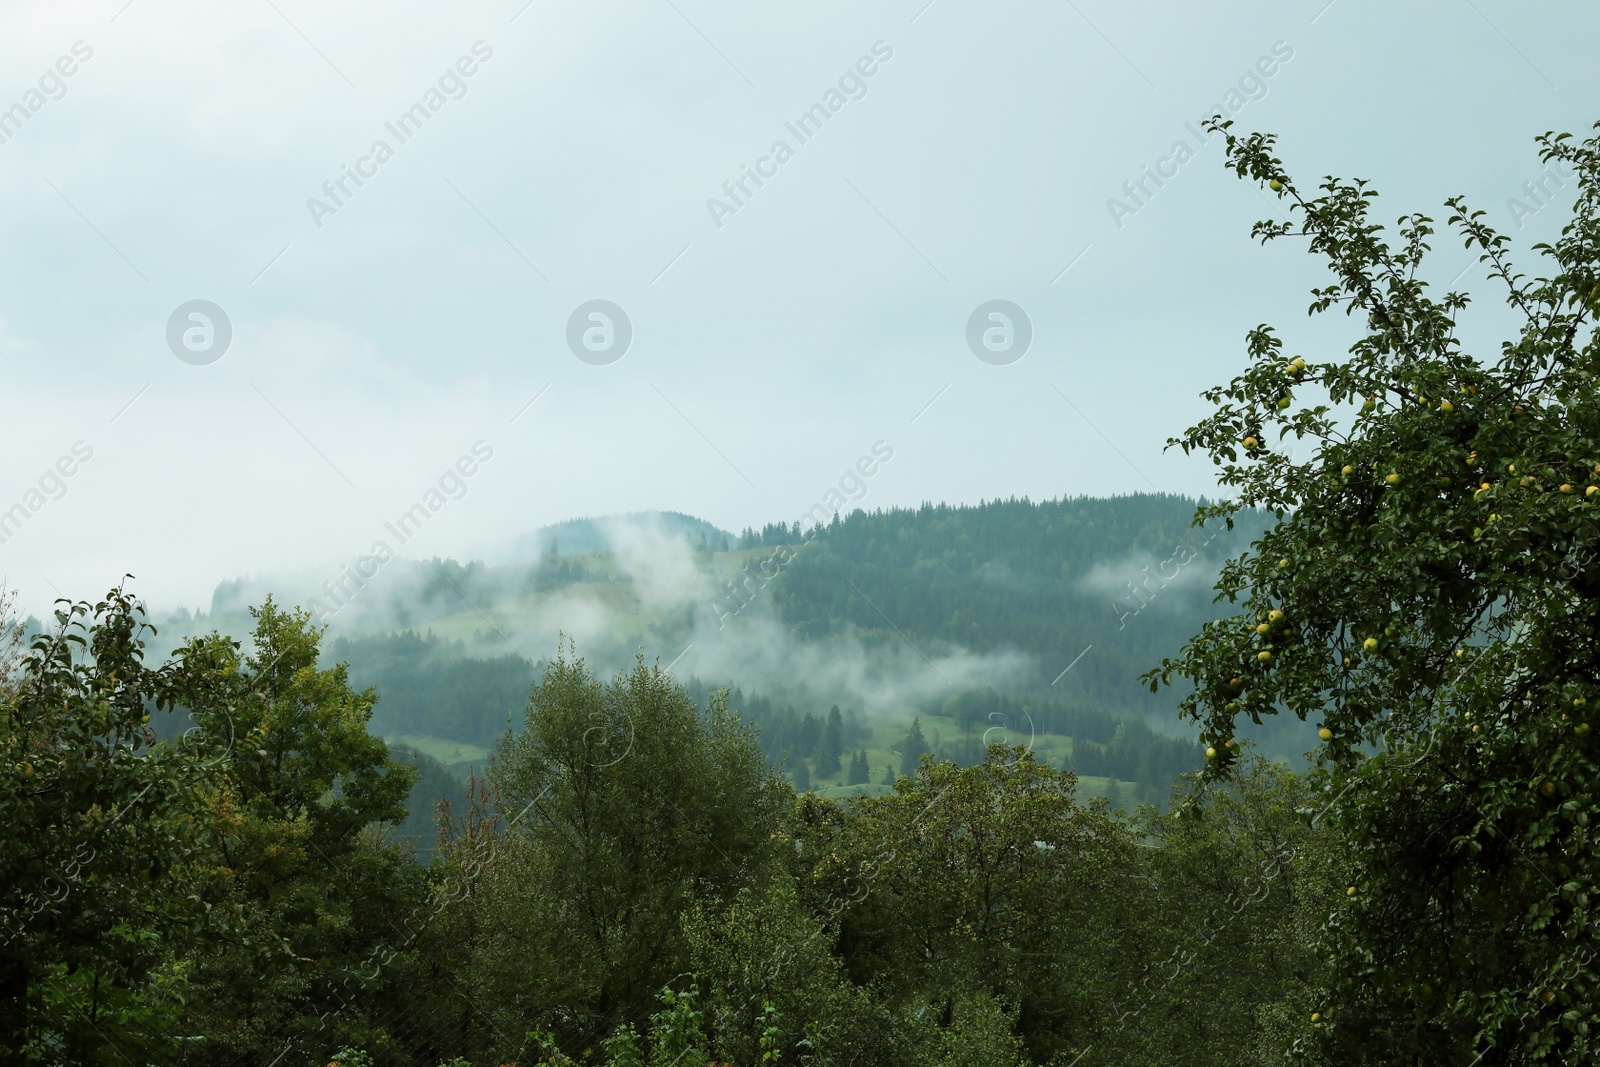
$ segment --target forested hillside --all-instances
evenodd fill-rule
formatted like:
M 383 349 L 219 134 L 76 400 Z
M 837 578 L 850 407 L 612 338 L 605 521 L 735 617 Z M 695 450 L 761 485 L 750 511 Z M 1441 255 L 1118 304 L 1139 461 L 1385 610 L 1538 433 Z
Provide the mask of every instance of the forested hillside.
M 1193 530 L 1195 499 L 1162 494 L 1137 494 L 1109 499 L 999 500 L 975 506 L 925 505 L 918 509 L 858 512 L 825 528 L 777 577 L 773 594 L 784 619 L 802 639 L 852 631 L 867 642 L 949 643 L 982 652 L 1004 649 L 1025 651 L 1034 663 L 1029 673 L 1009 681 L 1014 690 L 1046 689 L 1081 652 L 1094 646 L 1055 687 L 1108 708 L 1148 709 L 1148 695 L 1133 679 L 1191 634 L 1197 622 L 1215 615 L 1210 586 L 1223 560 L 1242 551 L 1265 526 L 1265 518 L 1246 513 L 1231 532 L 1221 523 Z
M 1079 773 L 1090 794 L 1111 793 L 1125 802 L 1161 801 L 1172 778 L 1199 765 L 1199 747 L 1177 732 L 1170 693 L 1155 697 L 1136 680 L 1217 611 L 1208 588 L 1223 560 L 1242 551 L 1264 522 L 1258 514 L 1240 515 L 1236 529 L 1190 527 L 1197 501 L 1180 496 L 1139 494 L 1109 499 L 1019 500 L 850 514 L 813 531 L 775 524 L 744 534 L 729 552 L 704 523 L 672 514 L 637 523 L 592 520 L 542 531 L 544 553 L 536 563 L 496 566 L 440 560 L 417 565 L 403 592 L 377 590 L 406 629 L 338 635 L 326 646 L 326 662 L 349 662 L 352 682 L 380 693 L 373 728 L 450 767 L 458 778 L 479 767 L 523 702 L 538 665 L 526 655 L 548 647 L 527 621 L 543 612 L 577 620 L 589 609 L 617 621 L 600 640 L 585 639 L 586 652 L 601 671 L 617 670 L 641 652 L 744 639 L 738 621 L 712 632 L 701 609 L 719 596 L 718 580 L 777 572 L 748 610 L 777 619 L 790 649 L 817 647 L 858 658 L 870 671 L 900 652 L 908 670 L 931 671 L 932 696 L 891 698 L 827 687 L 813 679 L 734 674 L 701 678 L 693 658 L 683 664 L 690 691 L 703 705 L 717 686 L 732 687 L 731 708 L 758 728 L 762 752 L 800 786 L 835 792 L 880 792 L 924 751 L 966 766 L 978 762 L 989 741 L 1027 744 L 1041 760 Z M 681 554 L 702 589 L 699 601 L 650 599 L 611 542 L 622 529 L 627 550 Z M 981 684 L 949 684 L 927 658 L 964 651 L 980 657 L 1003 654 L 1019 669 L 988 672 Z M 1257 733 L 1267 752 L 1294 759 L 1312 743 L 1302 732 L 1282 727 Z M 830 711 L 844 709 L 836 746 L 826 740 Z M 433 802 L 433 790 L 422 789 L 412 807 Z M 590 551 L 564 552 L 563 539 Z

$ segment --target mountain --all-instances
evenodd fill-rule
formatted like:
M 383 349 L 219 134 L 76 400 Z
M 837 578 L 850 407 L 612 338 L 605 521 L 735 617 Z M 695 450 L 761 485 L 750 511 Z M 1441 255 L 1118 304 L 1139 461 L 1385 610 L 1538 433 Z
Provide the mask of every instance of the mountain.
M 514 540 L 509 559 L 518 562 L 534 562 L 553 551 L 566 554 L 605 552 L 611 548 L 615 530 L 619 525 L 652 526 L 668 537 L 678 537 L 691 542 L 703 542 L 714 550 L 725 550 L 735 542 L 735 536 L 704 520 L 683 513 L 670 511 L 644 511 L 609 517 L 572 519 L 544 527 Z
M 1234 529 L 1191 526 L 1199 500 L 1173 495 L 1141 494 L 1112 498 L 1020 499 L 851 513 L 809 530 L 777 523 L 734 535 L 680 512 L 649 512 L 555 524 L 523 538 L 524 561 L 493 565 L 444 559 L 391 561 L 369 582 L 341 587 L 338 600 L 306 580 L 241 579 L 219 585 L 210 614 L 176 614 L 163 624 L 162 645 L 200 630 L 249 631 L 245 609 L 272 591 L 281 603 L 309 605 L 330 628 L 325 656 L 349 664 L 352 682 L 380 692 L 372 729 L 461 777 L 484 764 L 507 723 L 518 723 L 537 672 L 565 641 L 602 674 L 625 668 L 639 656 L 667 665 L 703 703 L 714 688 L 730 687 L 732 706 L 761 730 L 761 749 L 790 775 L 823 790 L 880 789 L 923 751 L 969 765 L 987 741 L 1029 744 L 1040 757 L 1084 776 L 1086 790 L 1160 800 L 1174 775 L 1199 764 L 1192 725 L 1176 720 L 1173 693 L 1152 694 L 1136 680 L 1218 614 L 1211 587 L 1222 562 L 1245 551 L 1270 521 L 1267 515 L 1241 515 Z M 1294 760 L 1313 744 L 1304 725 L 1286 716 L 1245 732 L 1268 754 Z

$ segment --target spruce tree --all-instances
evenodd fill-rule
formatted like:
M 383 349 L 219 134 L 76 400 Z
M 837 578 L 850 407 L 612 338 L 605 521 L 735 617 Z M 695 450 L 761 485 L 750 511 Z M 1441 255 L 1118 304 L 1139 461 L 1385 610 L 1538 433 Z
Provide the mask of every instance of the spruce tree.
M 865 751 L 858 751 L 852 758 L 850 766 L 847 784 L 854 786 L 867 784 L 870 777 L 870 770 Z
M 919 719 L 914 718 L 911 728 L 901 744 L 901 761 L 900 774 L 913 775 L 917 769 L 920 756 L 929 750 L 927 742 L 922 732 Z
M 817 764 L 816 770 L 819 776 L 831 778 L 839 774 L 843 749 L 842 728 L 842 717 L 838 705 L 834 705 L 829 712 L 816 760 Z

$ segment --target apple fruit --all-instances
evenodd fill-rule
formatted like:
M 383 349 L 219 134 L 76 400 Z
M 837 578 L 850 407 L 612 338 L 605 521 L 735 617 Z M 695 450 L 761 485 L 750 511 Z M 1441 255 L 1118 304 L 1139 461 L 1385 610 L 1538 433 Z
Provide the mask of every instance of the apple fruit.
M 1271 626 L 1266 623 L 1262 623 L 1255 627 L 1255 632 L 1260 635 L 1265 635 L 1271 632 Z
M 1586 723 L 1579 723 L 1574 729 L 1574 733 L 1578 736 L 1586 736 L 1590 731 L 1590 726 Z
M 1279 609 L 1271 609 L 1268 614 L 1268 621 L 1275 625 L 1281 623 L 1284 619 L 1284 613 Z
M 1281 192 L 1285 185 L 1278 179 L 1274 178 L 1269 181 L 1269 188 L 1275 192 Z
M 1574 491 L 1574 487 L 1569 483 L 1562 483 L 1559 488 L 1559 492 L 1566 495 L 1571 495 Z
M 1574 707 L 1582 707 L 1586 705 L 1586 698 L 1582 696 L 1579 696 L 1574 698 L 1572 702 Z
M 1230 678 L 1229 686 L 1235 690 L 1241 690 L 1244 684 L 1242 679 L 1238 677 Z
M 1290 561 L 1286 558 L 1280 558 L 1278 562 L 1278 568 L 1286 568 L 1290 566 Z
M 1280 411 L 1287 410 L 1292 404 L 1292 397 L 1286 396 L 1280 399 L 1277 406 Z
M 1208 746 L 1205 751 L 1205 755 L 1208 760 L 1215 759 L 1217 754 L 1216 749 Z
M 1347 888 L 1347 897 L 1354 897 L 1357 893 L 1357 887 L 1352 885 Z
M 1451 412 L 1454 410 L 1452 402 L 1447 399 L 1445 399 L 1440 402 L 1439 409 L 1444 412 Z
M 1354 468 L 1350 465 L 1344 465 L 1341 470 L 1341 474 L 1347 477 L 1352 474 Z
M 1556 787 L 1554 783 L 1550 781 L 1544 781 L 1539 788 L 1541 793 L 1547 797 L 1552 795 L 1556 792 Z
M 1320 1012 L 1313 1012 L 1310 1017 L 1310 1021 L 1314 1024 L 1321 1020 L 1321 1016 Z
M 1374 637 L 1369 637 L 1363 641 L 1362 648 L 1368 652 L 1373 652 L 1378 648 L 1379 644 L 1378 640 Z
M 1272 652 L 1268 650 L 1262 650 L 1257 657 L 1259 662 L 1264 663 L 1268 663 L 1272 660 L 1273 656 Z
M 1249 450 L 1253 450 L 1257 448 L 1259 444 L 1258 439 L 1253 436 L 1247 436 L 1242 442 L 1243 447 Z
M 1586 488 L 1585 495 L 1588 497 L 1593 497 L 1598 492 L 1600 492 L 1600 488 L 1598 488 L 1594 485 L 1591 485 Z
M 1395 486 L 1399 484 L 1401 478 L 1398 473 L 1390 473 L 1385 478 L 1386 483 L 1391 486 Z
M 1318 734 L 1319 738 L 1324 742 L 1331 741 L 1333 737 L 1333 732 L 1329 729 L 1325 727 L 1319 729 Z

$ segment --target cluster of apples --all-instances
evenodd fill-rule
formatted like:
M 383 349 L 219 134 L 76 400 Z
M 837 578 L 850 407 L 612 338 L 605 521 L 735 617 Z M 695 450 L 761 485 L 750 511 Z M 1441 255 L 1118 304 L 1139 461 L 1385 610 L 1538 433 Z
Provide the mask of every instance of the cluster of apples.
M 1281 369 L 1283 374 L 1289 378 L 1297 381 L 1304 377 L 1307 370 L 1307 364 L 1303 357 L 1297 357 L 1285 363 Z M 1262 443 L 1256 433 L 1250 433 L 1241 441 L 1241 445 L 1252 458 L 1256 457 L 1262 449 Z M 1281 393 L 1275 407 L 1280 411 L 1286 411 L 1293 405 L 1293 394 L 1287 387 Z
M 1587 722 L 1579 721 L 1572 728 L 1574 735 L 1585 738 L 1591 731 L 1591 727 Z M 1581 715 L 1581 709 L 1586 706 L 1586 698 L 1580 695 L 1573 698 L 1572 705 Z M 1563 723 L 1572 722 L 1568 714 L 1563 712 L 1561 718 Z
M 1252 629 L 1256 636 L 1262 639 L 1264 643 L 1269 642 L 1273 631 L 1284 623 L 1285 617 L 1283 611 L 1275 608 L 1266 613 L 1262 620 Z M 1274 658 L 1273 651 L 1265 648 L 1257 653 L 1257 661 L 1262 664 L 1270 664 Z
M 1266 612 L 1252 629 L 1255 636 L 1265 642 L 1269 642 L 1274 631 L 1284 625 L 1286 618 L 1284 611 L 1275 608 Z M 1230 739 L 1225 741 L 1220 752 L 1214 745 L 1206 748 L 1206 759 L 1213 760 L 1224 753 L 1230 756 L 1237 755 L 1239 750 L 1236 740 Z M 1272 649 L 1264 648 L 1256 653 L 1256 661 L 1263 666 L 1271 665 L 1275 657 Z M 1228 689 L 1236 696 L 1243 690 L 1245 683 L 1242 677 L 1235 676 L 1229 680 Z M 1230 699 L 1223 708 L 1232 715 L 1240 709 L 1237 699 Z M 1280 561 L 1281 566 L 1288 561 Z

